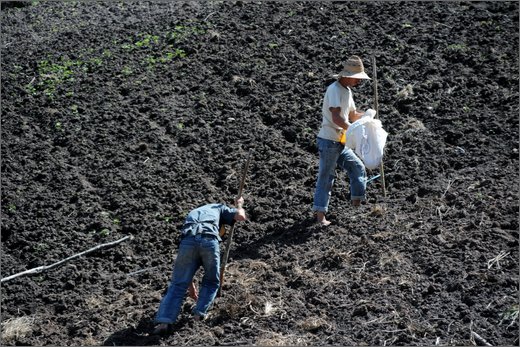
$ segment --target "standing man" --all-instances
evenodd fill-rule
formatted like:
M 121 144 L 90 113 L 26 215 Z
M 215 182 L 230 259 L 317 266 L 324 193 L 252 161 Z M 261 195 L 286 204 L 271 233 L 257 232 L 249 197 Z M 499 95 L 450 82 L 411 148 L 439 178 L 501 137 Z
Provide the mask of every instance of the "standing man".
M 355 154 L 352 150 L 346 147 L 341 142 L 342 137 L 351 123 L 360 118 L 363 113 L 357 112 L 350 87 L 356 87 L 364 79 L 370 79 L 364 71 L 363 63 L 359 56 L 353 55 L 347 61 L 342 71 L 333 77 L 338 79 L 327 88 L 323 101 L 322 113 L 323 118 L 317 141 L 319 152 L 319 170 L 314 197 L 313 211 L 317 211 L 317 219 L 320 224 L 326 226 L 330 224 L 325 215 L 328 209 L 331 191 L 335 176 L 335 169 L 337 165 L 347 172 L 349 176 L 352 205 L 359 206 L 362 200 L 365 200 L 366 174 L 364 164 Z
M 164 334 L 169 333 L 181 310 L 182 304 L 188 288 L 191 297 L 197 300 L 196 305 L 192 312 L 195 320 L 202 320 L 215 299 L 220 283 L 220 253 L 219 244 L 222 240 L 219 233 L 222 225 L 232 225 L 237 221 L 245 221 L 246 217 L 243 207 L 244 199 L 239 196 L 235 201 L 236 208 L 229 207 L 223 204 L 208 204 L 192 210 L 188 215 L 181 230 L 182 235 L 178 253 L 175 263 L 171 282 L 166 295 L 162 298 L 155 320 L 158 325 L 152 334 Z M 202 265 L 204 269 L 204 275 L 202 279 L 200 291 L 197 298 L 196 290 L 192 282 L 195 272 Z

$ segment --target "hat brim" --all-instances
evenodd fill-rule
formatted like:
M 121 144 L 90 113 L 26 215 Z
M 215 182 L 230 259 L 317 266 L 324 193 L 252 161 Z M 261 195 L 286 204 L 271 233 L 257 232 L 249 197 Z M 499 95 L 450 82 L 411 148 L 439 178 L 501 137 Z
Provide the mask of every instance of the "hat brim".
M 357 79 L 366 79 L 370 80 L 371 78 L 364 72 L 355 73 L 351 73 L 347 71 L 342 71 L 338 74 L 332 75 L 332 77 L 337 79 L 341 77 L 345 77 Z

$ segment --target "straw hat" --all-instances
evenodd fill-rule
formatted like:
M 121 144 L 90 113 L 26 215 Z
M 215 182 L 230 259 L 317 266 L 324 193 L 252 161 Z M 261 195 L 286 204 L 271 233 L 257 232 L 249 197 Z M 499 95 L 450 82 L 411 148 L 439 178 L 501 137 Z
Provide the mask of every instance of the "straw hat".
M 347 61 L 344 66 L 342 71 L 338 74 L 332 76 L 337 79 L 342 77 L 346 77 L 358 79 L 371 79 L 364 71 L 364 66 L 362 61 L 360 57 L 356 55 L 352 55 Z

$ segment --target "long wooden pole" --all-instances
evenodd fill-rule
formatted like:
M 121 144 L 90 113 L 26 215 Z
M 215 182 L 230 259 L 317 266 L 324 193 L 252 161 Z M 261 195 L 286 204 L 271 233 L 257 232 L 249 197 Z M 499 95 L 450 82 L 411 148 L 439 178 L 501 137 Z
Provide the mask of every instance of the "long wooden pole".
M 221 296 L 221 290 L 224 279 L 224 275 L 225 269 L 228 259 L 232 240 L 234 231 L 235 223 L 231 226 L 229 234 L 227 238 L 225 252 L 221 262 L 220 271 L 220 284 L 217 296 Z M 250 148 L 248 155 L 243 171 L 239 189 L 238 193 L 238 197 L 242 196 L 244 186 L 247 173 L 251 158 L 252 150 Z
M 378 88 L 377 77 L 376 60 L 374 55 L 372 55 L 373 78 L 374 82 L 373 84 L 374 94 L 374 108 L 376 112 L 376 119 L 379 115 L 378 98 L 378 93 L 377 86 Z M 386 192 L 385 181 L 384 170 L 383 159 L 380 164 L 380 169 L 382 181 L 383 196 L 386 197 Z

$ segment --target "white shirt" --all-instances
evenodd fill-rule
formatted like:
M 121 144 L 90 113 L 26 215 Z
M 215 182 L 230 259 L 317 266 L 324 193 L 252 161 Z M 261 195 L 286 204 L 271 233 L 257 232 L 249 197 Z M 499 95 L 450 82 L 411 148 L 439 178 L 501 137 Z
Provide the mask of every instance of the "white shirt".
M 348 116 L 351 111 L 356 109 L 350 88 L 344 87 L 337 81 L 329 85 L 324 96 L 322 110 L 323 119 L 322 122 L 318 137 L 329 140 L 339 142 L 343 133 L 344 129 L 335 124 L 332 119 L 332 115 L 330 108 L 341 107 L 340 116 L 344 121 L 348 123 Z

